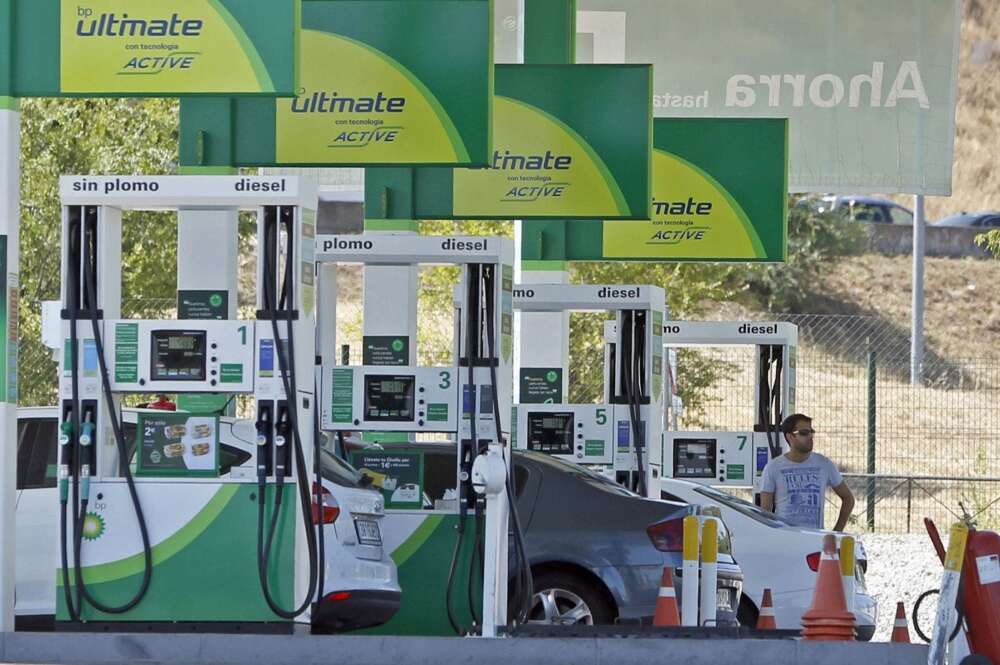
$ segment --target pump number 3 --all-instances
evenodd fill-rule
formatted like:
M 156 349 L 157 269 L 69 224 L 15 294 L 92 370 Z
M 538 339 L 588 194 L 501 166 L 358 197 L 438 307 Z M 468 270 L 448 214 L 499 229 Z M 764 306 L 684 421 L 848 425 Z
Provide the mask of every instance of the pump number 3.
M 451 387 L 452 383 L 451 377 L 451 373 L 447 371 L 442 371 L 438 374 L 441 381 L 438 387 L 441 389 L 447 389 Z

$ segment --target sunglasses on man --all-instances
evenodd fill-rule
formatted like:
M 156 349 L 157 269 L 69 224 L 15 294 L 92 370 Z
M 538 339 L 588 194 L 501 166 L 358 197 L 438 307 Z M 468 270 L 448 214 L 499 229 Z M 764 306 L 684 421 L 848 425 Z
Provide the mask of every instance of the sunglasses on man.
M 805 428 L 803 429 L 795 430 L 791 432 L 800 436 L 807 436 L 815 434 L 817 430 L 810 428 Z

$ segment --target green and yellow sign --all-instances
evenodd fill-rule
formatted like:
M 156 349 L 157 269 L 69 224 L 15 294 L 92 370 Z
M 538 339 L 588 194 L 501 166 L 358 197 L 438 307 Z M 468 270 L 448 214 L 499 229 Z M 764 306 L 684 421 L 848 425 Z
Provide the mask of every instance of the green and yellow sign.
M 534 218 L 649 219 L 652 120 L 650 92 L 651 68 L 641 65 L 583 65 L 549 66 L 500 65 L 496 67 L 496 96 L 494 102 L 494 146 L 487 168 L 447 169 L 419 169 L 415 179 L 417 219 L 530 219 Z
M 569 224 L 568 260 L 705 261 L 778 262 L 786 260 L 788 122 L 784 119 L 658 118 L 654 122 L 652 214 L 650 221 L 606 221 L 599 225 Z
M 298 89 L 296 72 L 301 0 L 66 0 L 12 0 L 12 23 L 16 37 L 7 54 L 13 61 L 11 96 L 172 96 L 198 94 L 291 95 Z
M 304 5 L 300 59 L 301 82 L 295 99 L 237 101 L 236 164 L 252 166 L 275 165 L 323 166 L 332 165 L 485 165 L 490 154 L 493 81 L 492 58 L 492 0 L 313 0 Z M 274 126 L 273 135 L 260 129 Z

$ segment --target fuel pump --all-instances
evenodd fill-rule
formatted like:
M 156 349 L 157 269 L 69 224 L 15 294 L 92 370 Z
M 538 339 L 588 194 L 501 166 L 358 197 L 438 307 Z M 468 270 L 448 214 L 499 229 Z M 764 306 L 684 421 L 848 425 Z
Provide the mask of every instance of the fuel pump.
M 756 321 L 712 322 L 670 321 L 664 328 L 663 343 L 667 348 L 737 346 L 752 347 L 755 361 L 754 408 L 755 418 L 751 429 L 742 431 L 671 431 L 665 434 L 666 475 L 712 486 L 756 487 L 767 462 L 788 449 L 780 430 L 782 419 L 794 412 L 797 326 L 784 322 L 760 322 Z
M 172 631 L 290 631 L 293 618 L 304 618 L 320 584 L 316 531 L 312 524 L 309 459 L 313 458 L 312 381 L 298 383 L 297 376 L 311 377 L 314 364 L 312 310 L 315 190 L 291 177 L 77 176 L 62 178 L 62 357 L 59 386 L 62 421 L 59 432 L 60 561 L 57 573 L 57 623 L 69 630 L 155 630 L 167 624 Z M 258 311 L 256 320 L 150 320 L 121 318 L 123 210 L 214 210 L 226 208 L 252 210 L 258 217 Z M 237 456 L 247 461 L 223 467 L 218 414 L 155 410 L 137 411 L 134 431 L 123 419 L 122 398 L 129 395 L 195 394 L 222 392 L 255 396 L 260 437 Z M 133 223 L 152 223 L 135 212 Z M 286 492 L 300 499 L 284 501 Z
M 656 286 L 606 285 L 525 284 L 514 290 L 514 308 L 522 312 L 596 311 L 614 312 L 615 320 L 607 323 L 604 371 L 604 398 L 601 404 L 570 404 L 566 402 L 538 401 L 534 395 L 542 391 L 532 385 L 544 381 L 545 376 L 534 376 L 532 368 L 520 368 L 517 403 L 517 447 L 546 453 L 577 463 L 602 467 L 620 483 L 644 495 L 660 494 L 656 482 L 662 472 L 660 439 L 663 392 L 662 328 L 665 315 L 664 291 Z M 537 344 L 540 340 L 522 340 L 520 345 Z
M 530 580 L 510 479 L 509 418 L 511 401 L 512 319 L 511 303 L 513 246 L 510 240 L 474 237 L 442 237 L 376 234 L 317 237 L 321 294 L 321 321 L 330 321 L 329 311 L 336 303 L 335 274 L 326 269 L 329 265 L 350 263 L 368 266 L 411 266 L 429 264 L 461 265 L 454 321 L 454 365 L 427 367 L 400 362 L 394 365 L 335 365 L 337 344 L 332 335 L 321 335 L 320 353 L 322 360 L 321 428 L 339 436 L 346 431 L 359 433 L 388 432 L 443 436 L 453 442 L 456 462 L 453 480 L 441 496 L 428 496 L 416 468 L 422 468 L 422 461 L 409 453 L 371 452 L 372 464 L 385 462 L 377 481 L 387 498 L 384 540 L 401 543 L 443 516 L 458 515 L 450 553 L 441 552 L 441 571 L 448 570 L 443 604 L 455 632 L 478 632 L 484 636 L 497 636 L 497 627 L 508 623 L 508 525 L 513 526 L 515 588 L 522 603 L 513 613 L 516 621 L 524 621 L 531 597 Z M 461 626 L 455 608 L 461 593 L 456 584 L 460 552 L 469 539 L 474 541 L 467 592 L 470 614 L 479 626 Z M 415 596 L 412 585 L 425 583 L 424 579 L 412 580 L 401 566 L 400 577 L 404 601 Z M 472 599 L 475 578 L 482 578 L 482 616 L 478 615 Z M 472 514 L 477 518 L 471 533 L 466 526 Z

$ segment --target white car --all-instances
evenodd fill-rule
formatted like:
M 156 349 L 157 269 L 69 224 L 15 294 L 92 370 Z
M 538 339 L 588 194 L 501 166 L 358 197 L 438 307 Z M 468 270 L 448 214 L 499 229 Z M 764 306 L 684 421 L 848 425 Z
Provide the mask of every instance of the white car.
M 313 612 L 312 621 L 315 632 L 339 631 L 380 625 L 391 619 L 400 606 L 401 595 L 396 566 L 382 546 L 380 526 L 385 511 L 382 494 L 369 488 L 357 471 L 325 449 L 321 453 L 325 550 L 325 581 L 322 601 Z M 54 617 L 58 547 L 59 500 L 56 487 L 58 408 L 52 407 L 18 409 L 15 620 L 19 629 L 51 628 Z M 256 433 L 253 422 L 222 417 L 220 425 L 220 475 L 256 478 L 251 452 L 255 446 Z M 137 410 L 124 410 L 123 426 L 127 440 L 134 441 Z
M 744 500 L 710 487 L 679 479 L 661 478 L 661 498 L 718 508 L 733 537 L 733 555 L 744 571 L 743 595 L 739 609 L 740 623 L 755 626 L 765 587 L 772 590 L 777 628 L 784 629 L 801 629 L 801 617 L 811 605 L 824 534 L 833 533 L 840 539 L 844 534 L 792 526 L 781 521 L 774 515 Z M 856 553 L 857 558 L 854 608 L 858 640 L 869 641 L 874 634 L 877 615 L 877 601 L 867 592 L 864 572 L 867 567 L 867 558 L 861 543 L 857 540 Z

